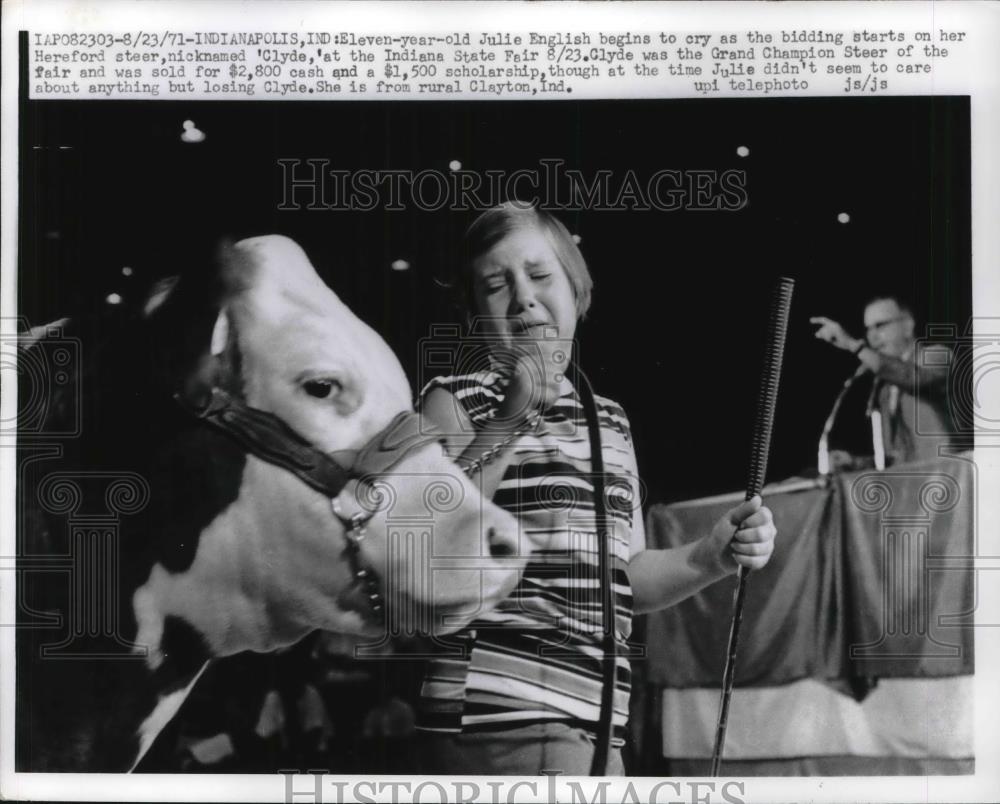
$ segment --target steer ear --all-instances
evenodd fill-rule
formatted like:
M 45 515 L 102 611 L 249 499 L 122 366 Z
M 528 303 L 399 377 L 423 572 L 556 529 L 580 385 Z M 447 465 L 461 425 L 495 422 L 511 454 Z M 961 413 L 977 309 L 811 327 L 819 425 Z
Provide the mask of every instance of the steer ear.
M 212 329 L 211 339 L 206 350 L 203 345 L 203 350 L 183 380 L 184 395 L 189 400 L 196 403 L 209 397 L 213 387 L 220 387 L 232 391 L 235 378 L 233 372 L 229 370 L 232 358 L 230 354 L 230 327 L 228 314 L 224 308 L 218 314 Z
M 252 254 L 241 248 L 239 243 L 235 243 L 227 238 L 219 242 L 216 252 L 216 260 L 219 270 L 219 276 L 226 296 L 230 296 L 244 292 L 253 287 L 257 273 L 257 266 L 254 261 Z

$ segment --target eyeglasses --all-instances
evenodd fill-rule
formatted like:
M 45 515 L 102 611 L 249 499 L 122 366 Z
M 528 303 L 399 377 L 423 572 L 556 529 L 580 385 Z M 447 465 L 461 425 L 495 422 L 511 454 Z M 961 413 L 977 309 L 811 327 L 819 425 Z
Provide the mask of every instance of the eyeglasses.
M 907 316 L 899 316 L 881 321 L 874 322 L 866 327 L 866 332 L 869 334 L 876 331 L 880 331 L 891 324 L 906 320 Z

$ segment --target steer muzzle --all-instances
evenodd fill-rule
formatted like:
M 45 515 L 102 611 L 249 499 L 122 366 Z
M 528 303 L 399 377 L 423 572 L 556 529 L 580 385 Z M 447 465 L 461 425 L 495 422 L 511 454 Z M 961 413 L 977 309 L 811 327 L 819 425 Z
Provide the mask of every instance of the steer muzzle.
M 410 623 L 406 630 L 440 633 L 455 630 L 493 607 L 513 591 L 527 558 L 520 555 L 517 519 L 485 498 L 435 440 L 411 449 L 385 473 L 363 478 L 357 489 L 359 505 L 374 511 L 368 528 L 374 537 L 362 546 L 369 560 L 384 581 L 386 600 L 399 602 L 405 610 L 389 614 Z
M 516 533 L 511 531 L 506 525 L 499 525 L 489 528 L 487 536 L 490 556 L 496 559 L 508 559 L 518 557 L 518 544 Z

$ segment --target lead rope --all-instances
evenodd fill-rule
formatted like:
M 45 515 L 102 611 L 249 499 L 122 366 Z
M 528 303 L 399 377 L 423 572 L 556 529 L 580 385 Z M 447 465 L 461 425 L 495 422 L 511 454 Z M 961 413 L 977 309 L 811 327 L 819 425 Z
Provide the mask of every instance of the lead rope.
M 598 547 L 598 565 L 601 593 L 603 634 L 602 677 L 602 690 L 599 719 L 596 732 L 596 742 L 590 770 L 590 776 L 605 776 L 613 728 L 614 696 L 616 684 L 616 637 L 615 604 L 607 521 L 604 465 L 597 407 L 589 380 L 579 367 L 574 364 L 576 374 L 580 381 L 581 400 L 587 422 L 593 479 L 595 512 Z
M 604 467 L 598 415 L 592 388 L 586 375 L 574 364 L 575 371 L 581 382 L 581 400 L 587 422 L 593 479 L 596 528 L 598 544 L 598 567 L 602 600 L 603 649 L 602 664 L 602 692 L 594 753 L 590 770 L 590 776 L 605 776 L 611 740 L 616 669 L 615 607 L 607 528 Z M 518 428 L 476 460 L 459 463 L 464 472 L 471 478 L 480 471 L 517 438 L 536 427 L 541 417 L 540 412 L 536 411 Z

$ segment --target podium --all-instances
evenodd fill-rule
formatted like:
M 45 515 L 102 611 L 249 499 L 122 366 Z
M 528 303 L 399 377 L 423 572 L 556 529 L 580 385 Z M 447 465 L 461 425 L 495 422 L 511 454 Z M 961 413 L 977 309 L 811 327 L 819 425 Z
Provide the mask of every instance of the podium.
M 969 773 L 973 767 L 971 691 L 974 659 L 976 468 L 969 453 L 812 480 L 792 479 L 766 487 L 764 496 L 779 528 L 775 551 L 767 567 L 750 575 L 723 768 L 724 773 L 780 775 L 816 774 Z M 636 623 L 648 658 L 636 670 L 641 690 L 634 713 L 641 738 L 640 764 L 648 771 L 704 776 L 711 756 L 735 581 L 728 577 L 672 608 L 651 614 Z M 647 543 L 650 548 L 676 547 L 707 532 L 715 521 L 744 497 L 734 494 L 653 507 L 647 515 Z

